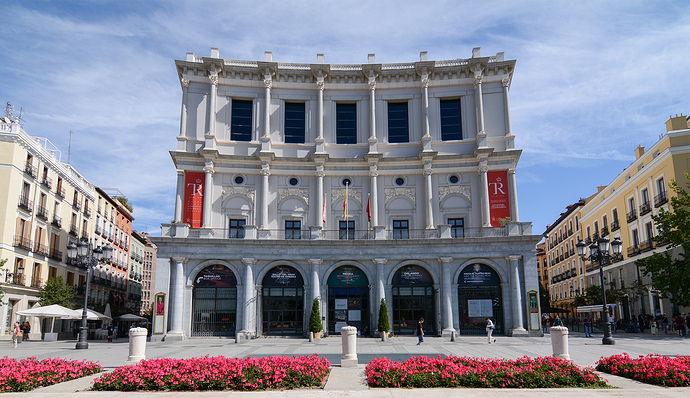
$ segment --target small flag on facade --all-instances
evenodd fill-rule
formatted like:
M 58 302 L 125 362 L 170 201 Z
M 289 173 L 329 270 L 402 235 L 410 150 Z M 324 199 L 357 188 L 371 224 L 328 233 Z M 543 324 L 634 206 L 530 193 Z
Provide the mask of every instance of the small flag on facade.
M 323 205 L 322 215 L 322 219 L 324 226 L 326 223 L 326 208 L 327 210 L 326 203 L 326 198 L 324 198 Z
M 347 204 L 348 190 L 349 184 L 345 184 L 346 188 L 343 203 L 343 218 L 346 219 L 347 219 Z
M 370 195 L 369 193 L 367 206 L 366 210 L 368 217 L 368 221 L 371 222 L 371 214 L 370 199 Z

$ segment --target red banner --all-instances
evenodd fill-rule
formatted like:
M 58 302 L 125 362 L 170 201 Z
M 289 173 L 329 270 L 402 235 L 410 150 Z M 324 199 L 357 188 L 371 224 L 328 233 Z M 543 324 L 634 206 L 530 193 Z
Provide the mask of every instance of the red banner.
M 185 176 L 184 201 L 183 221 L 191 226 L 191 228 L 198 228 L 202 227 L 203 213 L 203 202 L 204 190 L 205 174 L 196 172 L 187 172 Z
M 508 184 L 507 171 L 490 171 L 488 174 L 488 184 L 489 194 L 488 192 L 490 211 L 490 219 L 492 227 L 497 227 L 501 226 L 500 219 L 505 219 L 510 218 L 510 210 Z

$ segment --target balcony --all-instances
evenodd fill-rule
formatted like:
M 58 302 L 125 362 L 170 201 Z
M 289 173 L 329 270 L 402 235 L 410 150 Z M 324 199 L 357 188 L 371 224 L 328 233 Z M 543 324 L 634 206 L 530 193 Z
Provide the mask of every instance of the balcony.
M 88 218 L 92 217 L 91 216 L 91 211 L 89 207 L 85 207 L 83 211 L 83 215 Z
M 664 191 L 655 196 L 654 202 L 655 204 L 655 208 L 657 208 L 664 204 L 668 202 L 668 199 L 665 191 Z
M 60 251 L 54 248 L 50 250 L 49 257 L 50 258 L 57 261 L 63 261 L 63 253 Z
M 31 280 L 31 287 L 39 288 L 43 287 L 43 280 L 39 277 L 37 276 L 33 276 Z
M 69 233 L 75 236 L 75 237 L 79 235 L 79 227 L 76 225 L 72 224 L 71 226 L 70 224 L 70 229 Z
M 611 232 L 614 232 L 620 229 L 620 225 L 618 220 L 614 220 L 611 225 Z
M 26 276 L 22 273 L 7 273 L 6 275 L 5 282 L 10 284 L 17 285 L 24 285 L 25 277 Z
M 35 179 L 37 176 L 37 170 L 33 165 L 32 163 L 28 162 L 26 162 L 24 172 L 28 175 Z
M 640 247 L 636 245 L 632 246 L 627 248 L 627 257 L 629 258 L 640 254 L 641 252 Z
M 96 234 L 101 235 L 101 231 L 102 231 L 100 226 L 96 225 L 94 230 Z
M 78 211 L 81 209 L 81 205 L 79 201 L 78 200 L 74 200 L 73 203 L 73 208 Z
M 22 236 L 14 236 L 14 239 L 13 246 L 19 248 L 29 251 L 33 250 L 32 249 L 32 246 L 31 241 L 29 238 Z
M 64 199 L 65 195 L 65 190 L 63 187 L 59 186 L 57 187 L 56 188 L 56 196 L 61 197 L 59 198 Z
M 604 237 L 608 236 L 609 234 L 609 228 L 607 227 L 603 227 L 601 230 L 601 236 Z
M 627 215 L 627 222 L 630 223 L 636 220 L 637 218 L 637 214 L 636 210 L 632 209 Z
M 584 241 L 585 244 L 590 245 L 592 243 L 592 239 L 591 236 L 588 236 Z
M 36 243 L 34 247 L 34 252 L 36 253 L 44 256 L 48 256 L 49 252 L 49 248 L 45 245 Z
M 41 182 L 42 184 L 43 185 L 49 189 L 52 189 L 52 181 L 50 177 L 44 176 Z
M 48 220 L 48 210 L 44 207 L 40 205 L 38 206 L 37 207 L 36 216 L 46 221 Z
M 640 243 L 639 248 L 640 252 L 644 252 L 652 250 L 655 246 L 654 241 L 650 239 L 648 241 Z
M 640 205 L 639 213 L 641 217 L 642 216 L 650 212 L 651 212 L 651 205 L 649 202 L 645 202 Z
M 61 228 L 62 224 L 61 222 L 61 218 L 59 216 L 55 215 L 54 214 L 53 219 L 51 224 L 59 228 Z
M 76 296 L 84 296 L 85 288 L 77 285 L 74 285 L 73 288 L 73 295 Z
M 18 206 L 23 209 L 29 212 L 32 212 L 33 208 L 33 206 L 32 201 L 23 195 L 21 195 L 19 199 L 19 201 Z

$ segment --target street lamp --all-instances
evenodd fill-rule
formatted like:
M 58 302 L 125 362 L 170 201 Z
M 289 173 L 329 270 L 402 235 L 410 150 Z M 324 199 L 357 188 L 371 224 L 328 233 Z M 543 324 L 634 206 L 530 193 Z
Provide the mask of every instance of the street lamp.
M 612 336 L 611 325 L 609 319 L 609 311 L 606 300 L 606 292 L 603 273 L 603 266 L 604 260 L 610 261 L 611 257 L 609 251 L 611 246 L 613 249 L 613 253 L 616 257 L 622 252 L 622 243 L 619 238 L 615 238 L 611 243 L 608 238 L 604 237 L 599 239 L 589 247 L 590 251 L 589 257 L 586 256 L 587 243 L 580 241 L 576 244 L 579 256 L 584 260 L 589 259 L 590 262 L 598 261 L 599 265 L 599 273 L 602 292 L 603 306 L 603 318 L 604 336 L 602 340 L 602 344 L 607 345 L 614 345 L 615 341 Z
M 86 241 L 86 239 L 83 239 L 76 244 L 70 243 L 67 247 L 67 256 L 71 261 L 72 264 L 85 266 L 87 270 L 85 291 L 84 292 L 84 303 L 78 341 L 76 345 L 75 349 L 88 349 L 87 336 L 87 309 L 89 289 L 89 284 L 92 267 L 96 266 L 101 260 L 108 261 L 112 258 L 112 247 L 107 243 L 94 249 L 91 243 Z

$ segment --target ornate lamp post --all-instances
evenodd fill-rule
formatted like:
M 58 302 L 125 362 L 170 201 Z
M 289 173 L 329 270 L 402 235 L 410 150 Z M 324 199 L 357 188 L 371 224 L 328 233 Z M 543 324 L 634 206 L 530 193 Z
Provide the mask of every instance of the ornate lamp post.
M 576 244 L 579 256 L 581 256 L 583 260 L 588 259 L 592 262 L 598 261 L 600 281 L 602 291 L 603 305 L 603 318 L 604 336 L 602 340 L 602 344 L 607 345 L 615 345 L 615 341 L 612 336 L 611 325 L 609 319 L 609 309 L 607 305 L 605 283 L 604 284 L 603 266 L 604 260 L 610 261 L 611 257 L 610 252 L 610 247 L 613 247 L 613 256 L 618 256 L 622 250 L 622 243 L 619 238 L 615 238 L 611 243 L 608 238 L 604 237 L 599 239 L 589 247 L 590 251 L 590 256 L 586 255 L 587 244 L 581 241 Z
M 91 241 L 87 242 L 86 239 L 81 239 L 76 245 L 72 243 L 67 246 L 67 257 L 71 260 L 72 264 L 84 266 L 87 270 L 86 283 L 84 295 L 84 303 L 80 328 L 78 341 L 76 345 L 75 349 L 88 349 L 87 336 L 87 308 L 89 289 L 89 284 L 92 268 L 98 264 L 100 260 L 109 261 L 112 257 L 112 247 L 108 244 L 93 248 Z

